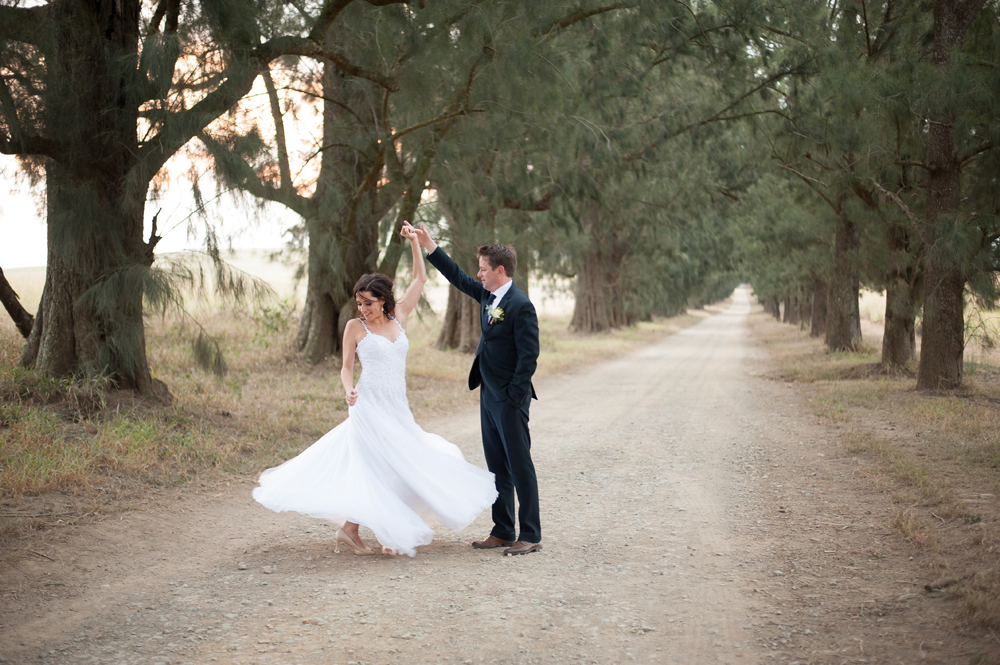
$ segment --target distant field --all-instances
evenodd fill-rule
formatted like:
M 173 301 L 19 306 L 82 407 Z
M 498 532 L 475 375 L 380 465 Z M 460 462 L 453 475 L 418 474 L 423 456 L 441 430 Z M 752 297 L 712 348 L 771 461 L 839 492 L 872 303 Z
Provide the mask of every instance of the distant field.
M 970 304 L 966 308 L 966 338 L 965 361 L 970 362 L 983 362 L 994 365 L 1000 365 L 1000 311 L 992 310 L 982 310 Z M 865 345 L 880 351 L 883 338 L 886 301 L 885 293 L 861 290 L 859 306 L 861 319 L 862 340 Z M 917 344 L 918 351 L 920 346 L 919 322 L 918 321 Z
M 305 298 L 305 280 L 298 284 L 294 278 L 295 268 L 278 261 L 270 261 L 271 251 L 259 250 L 244 250 L 224 257 L 227 263 L 240 271 L 264 281 L 273 289 L 278 300 L 293 305 L 296 311 L 301 311 Z M 567 280 L 529 279 L 532 299 L 535 303 L 540 315 L 555 316 L 567 316 L 571 314 L 574 302 L 570 284 Z M 4 274 L 13 288 L 19 295 L 22 303 L 29 312 L 35 313 L 44 287 L 45 267 L 4 269 Z M 432 268 L 425 296 L 436 313 L 443 313 L 447 303 L 447 284 Z M 201 314 L 219 309 L 210 298 L 208 303 L 202 303 L 190 298 L 186 306 L 192 313 Z M 0 318 L 0 328 L 13 329 L 13 324 L 4 313 Z M 408 283 L 409 276 L 403 272 L 398 279 L 400 290 Z M 167 254 L 162 259 L 178 259 L 184 255 L 178 254 Z M 205 259 L 200 262 L 206 269 L 209 262 Z M 275 303 L 264 303 L 272 308 Z
M 13 289 L 19 296 L 22 304 L 31 314 L 36 311 L 44 287 L 45 267 L 33 267 L 31 268 L 20 268 L 4 269 L 3 273 Z M 2 312 L 3 325 L 13 329 L 13 325 L 6 313 Z

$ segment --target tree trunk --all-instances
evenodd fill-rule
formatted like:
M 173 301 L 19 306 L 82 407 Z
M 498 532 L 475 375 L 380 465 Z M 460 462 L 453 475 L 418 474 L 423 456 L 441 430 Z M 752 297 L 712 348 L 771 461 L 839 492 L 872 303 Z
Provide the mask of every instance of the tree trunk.
M 915 336 L 916 293 L 906 283 L 890 283 L 886 290 L 885 320 L 881 360 L 882 366 L 893 367 L 904 366 L 914 358 L 916 353 Z
M 854 351 L 860 348 L 861 341 L 859 295 L 860 282 L 859 265 L 860 231 L 857 225 L 842 215 L 838 218 L 836 229 L 833 270 L 828 291 L 828 305 L 826 343 L 830 350 L 845 351 Z
M 935 390 L 956 388 L 962 384 L 964 372 L 964 299 L 963 295 L 965 280 L 959 268 L 942 256 L 927 259 L 924 270 L 924 314 L 922 328 L 922 339 L 917 384 L 917 390 Z
M 781 317 L 780 305 L 777 299 L 773 297 L 766 297 L 763 304 L 765 312 L 766 312 L 776 319 L 780 321 Z
M 628 295 L 622 293 L 619 282 L 621 265 L 626 253 L 625 249 L 611 234 L 602 231 L 599 202 L 592 198 L 585 201 L 583 222 L 589 238 L 587 250 L 582 258 L 576 279 L 574 312 L 571 321 L 571 329 L 578 332 L 591 333 L 603 332 L 613 327 L 620 327 L 634 322 L 635 316 L 627 305 Z
M 353 287 L 363 274 L 375 272 L 378 258 L 378 224 L 384 211 L 380 209 L 377 183 L 371 183 L 369 175 L 381 169 L 381 162 L 374 157 L 361 158 L 353 148 L 343 145 L 342 136 L 346 125 L 360 137 L 376 134 L 374 105 L 377 97 L 370 85 L 354 80 L 346 82 L 333 63 L 324 64 L 323 87 L 326 100 L 323 110 L 324 149 L 315 193 L 310 201 L 314 216 L 306 221 L 309 240 L 307 300 L 296 338 L 297 345 L 307 362 L 314 364 L 341 350 L 343 330 L 353 314 Z M 356 114 L 347 109 L 367 109 Z
M 466 297 L 453 286 L 449 285 L 447 305 L 443 318 L 442 326 L 435 344 L 436 348 L 443 350 L 453 349 L 459 346 L 461 314 L 461 298 Z
M 797 324 L 799 321 L 798 317 L 799 305 L 797 296 L 792 295 L 785 298 L 784 305 L 784 322 L 790 324 Z
M 801 328 L 805 326 L 807 322 L 811 320 L 812 300 L 812 295 L 805 286 L 800 286 L 799 290 L 798 307 L 798 320 Z
M 938 225 L 959 211 L 961 163 L 956 147 L 953 128 L 954 118 L 947 109 L 949 102 L 932 98 L 939 107 L 932 109 L 928 117 L 926 203 L 923 238 L 927 250 L 925 258 L 924 272 L 922 341 L 916 388 L 923 390 L 949 389 L 961 386 L 964 370 L 964 290 L 966 278 L 961 269 L 959 259 L 952 254 L 947 241 L 939 241 Z M 984 4 L 984 0 L 957 2 L 953 0 L 935 0 L 933 6 L 934 30 L 932 64 L 944 75 L 949 66 L 952 52 L 960 49 L 966 32 Z
M 96 0 L 88 2 L 70 1 L 53 5 L 60 31 L 53 53 L 46 64 L 49 126 L 59 133 L 66 150 L 59 162 L 49 159 L 46 163 L 48 246 L 46 280 L 34 327 L 21 363 L 47 375 L 67 375 L 85 369 L 105 375 L 119 387 L 150 395 L 155 391 L 146 356 L 143 315 L 144 274 L 152 264 L 156 237 L 143 241 L 143 215 L 147 184 L 136 178 L 138 103 L 135 98 L 135 63 L 138 50 L 140 0 Z
M 887 273 L 885 320 L 881 360 L 881 364 L 888 367 L 903 366 L 916 357 L 915 332 L 915 319 L 919 311 L 920 271 L 911 255 L 911 239 L 906 227 L 902 225 L 894 225 L 888 229 L 887 240 L 887 247 L 889 251 L 889 269 Z
M 813 276 L 814 284 L 810 336 L 815 337 L 825 336 L 827 327 L 827 317 L 828 305 L 827 301 L 828 291 L 828 285 L 826 281 L 820 277 Z
M 436 344 L 438 349 L 457 349 L 464 353 L 474 353 L 478 347 L 481 330 L 479 303 L 449 285 L 448 302 L 442 326 Z M 478 269 L 478 262 L 473 264 L 474 253 L 471 248 L 452 247 L 449 253 L 462 270 L 469 274 L 474 274 L 473 265 Z
M 482 331 L 481 317 L 479 303 L 464 295 L 461 302 L 459 337 L 459 350 L 464 353 L 474 353 L 478 347 Z
M 474 353 L 478 347 L 481 331 L 481 324 L 479 306 L 477 302 L 460 292 L 454 286 L 449 286 L 449 292 L 448 303 L 440 333 L 436 342 L 436 347 L 442 350 L 457 349 L 463 353 Z
M 3 273 L 2 269 L 0 269 L 0 300 L 11 317 L 20 334 L 25 338 L 29 337 L 34 324 L 34 317 L 28 312 L 24 308 L 21 304 L 18 294 L 13 290 Z
M 578 332 L 594 333 L 609 330 L 611 326 L 608 316 L 607 296 L 603 279 L 603 268 L 600 261 L 600 254 L 589 249 L 576 276 L 574 311 L 571 321 L 571 328 Z
M 635 295 L 627 288 L 622 283 L 621 271 L 623 262 L 628 253 L 628 248 L 623 244 L 619 242 L 613 233 L 609 233 L 606 241 L 607 249 L 604 258 L 604 281 L 608 286 L 609 322 L 612 328 L 620 328 L 632 325 L 636 322 L 637 317 L 634 303 Z

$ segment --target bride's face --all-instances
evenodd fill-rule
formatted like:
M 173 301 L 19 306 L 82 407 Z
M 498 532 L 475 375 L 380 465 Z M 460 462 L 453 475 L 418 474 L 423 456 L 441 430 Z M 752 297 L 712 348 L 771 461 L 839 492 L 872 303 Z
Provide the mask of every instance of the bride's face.
M 383 315 L 384 300 L 375 298 L 371 292 L 367 291 L 360 291 L 356 296 L 357 307 L 360 317 L 366 321 L 370 321 L 374 318 L 377 318 Z

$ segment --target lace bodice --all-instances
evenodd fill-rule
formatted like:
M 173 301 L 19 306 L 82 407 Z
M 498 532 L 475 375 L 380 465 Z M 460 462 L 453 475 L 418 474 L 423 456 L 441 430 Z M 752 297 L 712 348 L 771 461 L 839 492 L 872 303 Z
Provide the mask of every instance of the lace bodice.
M 397 321 L 400 333 L 395 341 L 371 332 L 365 323 L 361 321 L 367 334 L 357 344 L 357 353 L 362 363 L 362 371 L 357 386 L 359 400 L 372 400 L 388 406 L 396 404 L 398 400 L 406 400 L 405 366 L 408 349 L 408 340 L 404 331 Z

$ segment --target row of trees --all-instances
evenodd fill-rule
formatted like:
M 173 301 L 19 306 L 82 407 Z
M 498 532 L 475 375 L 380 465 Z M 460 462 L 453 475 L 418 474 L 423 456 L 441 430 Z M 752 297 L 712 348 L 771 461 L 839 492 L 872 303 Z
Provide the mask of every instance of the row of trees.
M 814 318 L 826 315 L 825 328 L 814 320 L 813 334 L 824 334 L 832 349 L 852 349 L 860 342 L 858 291 L 861 284 L 887 293 L 882 363 L 901 366 L 916 358 L 915 332 L 919 318 L 922 336 L 917 383 L 921 389 L 951 388 L 962 384 L 966 298 L 984 307 L 995 307 L 1000 266 L 1000 123 L 995 110 L 1000 107 L 1000 5 L 985 0 L 908 2 L 800 2 L 767 37 L 768 50 L 808 54 L 810 72 L 775 86 L 773 103 L 752 129 L 762 156 L 773 166 L 753 184 L 736 225 L 742 259 L 757 290 L 773 309 L 783 300 L 787 311 L 812 298 Z
M 350 287 L 365 272 L 395 273 L 404 254 L 396 231 L 405 219 L 428 222 L 459 262 L 472 262 L 474 246 L 493 239 L 514 242 L 526 271 L 575 278 L 576 302 L 572 326 L 583 332 L 600 331 L 724 296 L 744 277 L 768 300 L 829 296 L 827 331 L 833 348 L 857 343 L 857 290 L 861 279 L 889 290 L 893 322 L 887 326 L 891 363 L 912 358 L 914 318 L 924 305 L 921 386 L 948 386 L 961 381 L 961 306 L 964 287 L 990 299 L 996 247 L 995 122 L 996 3 L 845 3 L 736 0 L 711 4 L 641 0 L 301 0 L 158 0 L 58 0 L 22 6 L 18 0 L 0 0 L 0 152 L 17 156 L 24 169 L 45 184 L 49 233 L 48 277 L 22 362 L 52 375 L 97 370 L 125 388 L 153 391 L 145 351 L 142 310 L 175 299 L 177 274 L 156 261 L 157 225 L 144 237 L 145 202 L 152 192 L 175 184 L 172 167 L 180 158 L 212 173 L 221 188 L 287 207 L 302 220 L 292 231 L 308 293 L 296 344 L 311 363 L 335 353 L 351 308 Z M 475 347 L 477 313 L 453 292 L 439 342 L 446 346 Z
M 730 89 L 697 70 L 719 60 L 741 60 L 740 12 L 644 1 L 594 2 L 338 0 L 283 2 L 161 0 L 150 7 L 139 0 L 60 0 L 28 5 L 6 0 L 0 6 L 0 149 L 45 184 L 49 248 L 46 284 L 22 360 L 42 373 L 66 374 L 90 368 L 144 394 L 153 391 L 145 350 L 143 307 L 171 301 L 176 276 L 156 263 L 157 226 L 144 236 L 145 203 L 152 189 L 163 188 L 172 157 L 208 158 L 220 184 L 296 211 L 309 293 L 297 343 L 310 362 L 336 352 L 353 282 L 365 271 L 394 273 L 402 254 L 395 231 L 404 219 L 450 220 L 439 229 L 458 257 L 469 258 L 476 243 L 513 236 L 529 268 L 579 277 L 576 328 L 592 332 L 679 308 L 693 295 L 709 297 L 706 278 L 725 254 L 720 217 L 700 200 L 713 197 L 716 165 L 694 154 L 701 140 L 684 133 L 733 107 L 726 96 L 755 82 L 733 69 Z M 454 301 L 443 340 L 453 339 L 473 318 Z M 319 109 L 309 150 L 298 139 L 308 109 Z M 437 193 L 433 204 L 418 210 L 427 190 Z M 666 147 L 684 142 L 683 153 L 674 156 Z M 249 95 L 262 82 L 266 95 Z

